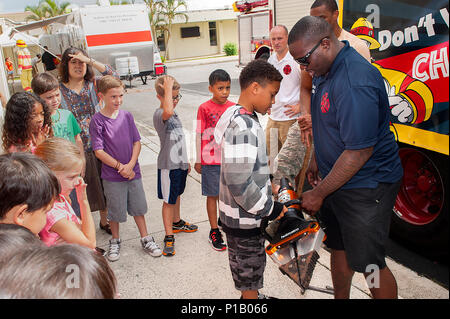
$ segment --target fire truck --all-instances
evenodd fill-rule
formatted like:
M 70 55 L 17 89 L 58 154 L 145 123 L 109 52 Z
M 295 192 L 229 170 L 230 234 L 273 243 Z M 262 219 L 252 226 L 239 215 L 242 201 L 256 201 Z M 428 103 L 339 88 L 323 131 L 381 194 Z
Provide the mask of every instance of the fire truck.
M 403 243 L 408 247 L 434 258 L 448 258 L 449 220 L 449 211 L 448 200 L 450 191 L 448 183 L 449 133 L 449 5 L 447 0 L 432 0 L 428 1 L 414 0 L 337 0 L 340 12 L 339 23 L 344 29 L 365 40 L 371 52 L 373 64 L 382 74 L 391 106 L 391 129 L 397 140 L 404 173 L 401 189 L 398 194 L 392 216 L 391 229 L 391 237 Z M 314 0 L 269 0 L 267 5 L 260 11 L 261 1 L 238 1 L 235 6 L 241 9 L 240 22 L 240 62 L 245 64 L 271 50 L 269 40 L 264 43 L 241 25 L 243 20 L 264 13 L 267 27 L 264 40 L 268 39 L 269 29 L 275 25 L 282 24 L 290 30 L 299 19 L 308 14 Z
M 340 23 L 344 28 L 367 42 L 374 64 L 383 76 L 391 105 L 391 129 L 397 139 L 404 172 L 402 185 L 396 200 L 391 226 L 391 236 L 432 257 L 448 257 L 449 212 L 448 200 L 449 196 L 448 173 L 449 139 L 449 1 L 439 0 L 424 1 L 418 0 L 399 1 L 391 0 L 361 0 L 355 1 L 339 0 L 339 6 L 341 10 Z
M 269 30 L 271 26 L 270 17 L 270 13 L 268 9 L 268 0 L 258 0 L 252 1 L 237 1 L 233 3 L 234 11 L 242 13 L 238 16 L 239 53 L 239 64 L 244 65 L 254 59 L 263 58 L 267 60 L 270 56 L 271 48 L 270 50 Z
M 238 17 L 239 49 L 239 64 L 244 65 L 254 59 L 262 58 L 267 60 L 271 53 L 271 48 L 269 36 L 269 32 L 272 27 L 279 24 L 285 25 L 289 30 L 300 18 L 309 14 L 309 10 L 314 0 L 244 0 L 234 2 L 233 5 L 234 10 L 241 13 Z

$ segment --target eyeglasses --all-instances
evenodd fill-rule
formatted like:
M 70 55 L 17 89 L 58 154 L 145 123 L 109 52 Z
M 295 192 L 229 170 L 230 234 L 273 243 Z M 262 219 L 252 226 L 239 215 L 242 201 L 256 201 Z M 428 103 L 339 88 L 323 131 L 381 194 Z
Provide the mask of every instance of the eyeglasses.
M 323 38 L 324 39 L 328 37 L 324 37 L 304 56 L 296 59 L 295 60 L 299 65 L 303 66 L 307 66 L 311 63 L 308 60 L 309 58 L 312 54 L 319 46 L 322 42 Z
M 183 95 L 179 94 L 171 99 L 173 99 L 173 101 L 178 101 L 183 97 L 181 96 Z

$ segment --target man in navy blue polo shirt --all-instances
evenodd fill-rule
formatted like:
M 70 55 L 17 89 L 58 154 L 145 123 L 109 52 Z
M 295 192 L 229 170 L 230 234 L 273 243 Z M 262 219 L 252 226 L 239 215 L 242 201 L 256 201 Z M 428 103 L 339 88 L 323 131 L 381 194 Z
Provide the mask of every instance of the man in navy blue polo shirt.
M 320 210 L 320 217 L 326 227 L 327 239 L 325 243 L 331 250 L 331 271 L 336 298 L 349 298 L 352 278 L 355 271 L 365 274 L 373 298 L 397 298 L 397 287 L 395 279 L 385 262 L 385 246 L 388 236 L 390 219 L 403 172 L 394 136 L 389 129 L 389 103 L 382 77 L 378 70 L 353 49 L 349 45 L 347 41 L 339 41 L 328 23 L 320 18 L 308 16 L 300 19 L 290 32 L 288 41 L 290 53 L 305 71 L 313 77 L 313 83 L 311 101 L 311 113 L 315 152 L 307 174 L 313 189 L 303 194 L 303 208 L 312 214 Z M 323 179 L 318 176 L 319 171 Z

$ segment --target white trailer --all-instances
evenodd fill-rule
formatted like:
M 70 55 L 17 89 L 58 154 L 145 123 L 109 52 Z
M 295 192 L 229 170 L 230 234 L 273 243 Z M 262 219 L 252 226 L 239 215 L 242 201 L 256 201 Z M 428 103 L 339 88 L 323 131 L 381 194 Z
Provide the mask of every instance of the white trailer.
M 158 49 L 153 40 L 148 14 L 148 10 L 145 4 L 133 4 L 131 5 L 97 6 L 86 6 L 72 12 L 73 16 L 70 23 L 61 28 L 54 34 L 42 36 L 40 40 L 42 45 L 47 45 L 50 51 L 60 56 L 69 45 L 85 49 L 90 57 L 103 63 L 110 65 L 118 71 L 122 78 L 140 76 L 145 85 L 148 76 L 155 76 L 165 73 L 165 68 L 161 61 Z

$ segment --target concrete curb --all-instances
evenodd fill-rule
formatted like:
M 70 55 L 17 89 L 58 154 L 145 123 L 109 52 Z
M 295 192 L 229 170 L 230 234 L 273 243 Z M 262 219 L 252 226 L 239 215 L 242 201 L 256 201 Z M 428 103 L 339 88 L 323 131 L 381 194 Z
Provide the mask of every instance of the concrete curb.
M 171 60 L 165 62 L 165 64 L 168 68 L 173 67 L 179 67 L 197 65 L 213 64 L 217 63 L 235 61 L 238 63 L 239 57 L 237 56 L 211 56 L 207 57 L 195 58 L 189 59 Z

